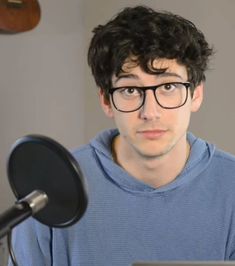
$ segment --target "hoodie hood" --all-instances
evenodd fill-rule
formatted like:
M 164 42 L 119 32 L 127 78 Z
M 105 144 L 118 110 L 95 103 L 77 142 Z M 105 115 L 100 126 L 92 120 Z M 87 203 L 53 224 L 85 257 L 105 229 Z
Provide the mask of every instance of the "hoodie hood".
M 197 138 L 191 133 L 187 133 L 187 138 L 191 147 L 190 155 L 188 160 L 181 174 L 177 176 L 175 180 L 168 184 L 159 188 L 154 188 L 149 185 L 142 182 L 138 180 L 129 174 L 122 168 L 114 162 L 112 157 L 111 148 L 112 141 L 115 136 L 119 134 L 118 129 L 111 129 L 100 133 L 96 138 L 92 140 L 90 144 L 94 150 L 97 157 L 98 162 L 101 164 L 107 178 L 108 178 L 118 186 L 123 189 L 133 193 L 154 193 L 161 194 L 165 192 L 173 190 L 181 186 L 195 178 L 199 175 L 206 169 L 212 158 L 213 154 L 215 150 L 215 146 L 199 138 Z

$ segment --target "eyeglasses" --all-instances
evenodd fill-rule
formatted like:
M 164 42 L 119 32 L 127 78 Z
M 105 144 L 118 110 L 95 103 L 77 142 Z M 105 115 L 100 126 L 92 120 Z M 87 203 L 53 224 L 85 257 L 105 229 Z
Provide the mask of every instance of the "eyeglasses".
M 146 96 L 146 91 L 151 89 L 154 93 L 155 98 L 157 102 L 162 108 L 167 109 L 174 109 L 178 108 L 182 106 L 186 103 L 188 96 L 188 90 L 192 85 L 188 82 L 168 82 L 170 83 L 159 84 L 161 85 L 142 87 L 132 86 L 118 87 L 109 89 L 109 93 L 111 96 L 112 102 L 114 106 L 118 111 L 125 112 L 133 112 L 139 109 L 144 105 Z

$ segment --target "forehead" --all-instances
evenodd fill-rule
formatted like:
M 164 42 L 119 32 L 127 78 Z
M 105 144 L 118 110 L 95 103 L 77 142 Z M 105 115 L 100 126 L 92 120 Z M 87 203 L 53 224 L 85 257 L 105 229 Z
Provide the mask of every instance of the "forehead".
M 124 63 L 122 67 L 122 71 L 117 75 L 113 75 L 112 79 L 113 83 L 117 82 L 120 79 L 124 78 L 132 79 L 130 78 L 140 79 L 144 76 L 146 77 L 150 76 L 155 78 L 174 77 L 172 78 L 177 77 L 183 80 L 183 81 L 187 81 L 188 80 L 188 76 L 186 67 L 184 65 L 180 64 L 174 59 L 155 59 L 151 64 L 149 61 L 148 68 L 152 73 L 147 73 L 142 70 L 139 65 L 137 60 L 136 60 L 132 58 L 128 58 Z
M 148 62 L 148 64 L 147 66 L 151 71 L 165 69 L 169 71 L 178 71 L 176 70 L 182 71 L 182 69 L 186 70 L 186 67 L 183 65 L 177 62 L 177 61 L 178 60 L 174 59 L 159 58 L 152 61 L 153 62 Z M 132 57 L 126 59 L 122 67 L 122 72 L 130 72 L 136 67 L 139 65 L 138 59 L 134 57 Z

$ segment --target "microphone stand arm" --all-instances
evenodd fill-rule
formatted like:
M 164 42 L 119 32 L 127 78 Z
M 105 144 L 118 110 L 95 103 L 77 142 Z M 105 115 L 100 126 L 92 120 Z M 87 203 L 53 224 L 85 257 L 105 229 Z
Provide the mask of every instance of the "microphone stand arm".
M 48 198 L 46 194 L 44 192 L 37 190 L 35 190 L 22 199 L 21 199 L 15 203 L 15 205 L 8 209 L 3 213 L 0 216 L 0 239 L 7 234 L 18 224 L 39 211 L 40 210 L 45 207 L 48 202 Z

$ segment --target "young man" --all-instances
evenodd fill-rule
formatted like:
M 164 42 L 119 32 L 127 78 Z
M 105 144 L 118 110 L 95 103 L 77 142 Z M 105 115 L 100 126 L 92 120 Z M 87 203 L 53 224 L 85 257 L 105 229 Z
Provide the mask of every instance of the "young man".
M 189 21 L 179 16 L 165 12 L 160 13 L 145 7 L 139 6 L 132 8 L 126 8 L 105 25 L 96 27 L 89 49 L 88 60 L 99 89 L 100 103 L 106 115 L 116 121 L 117 129 L 103 131 L 87 145 L 78 149 L 74 154 L 88 183 L 89 203 L 86 213 L 78 223 L 66 229 L 49 228 L 32 219 L 27 220 L 15 229 L 13 245 L 19 265 L 92 266 L 128 266 L 136 261 L 179 260 L 235 260 L 235 158 L 217 149 L 212 145 L 187 132 L 191 112 L 196 112 L 202 103 L 205 74 L 212 51 L 201 32 Z

